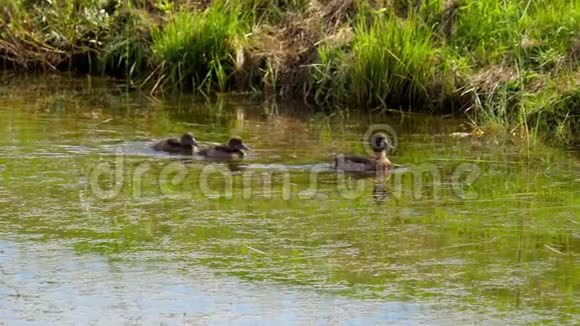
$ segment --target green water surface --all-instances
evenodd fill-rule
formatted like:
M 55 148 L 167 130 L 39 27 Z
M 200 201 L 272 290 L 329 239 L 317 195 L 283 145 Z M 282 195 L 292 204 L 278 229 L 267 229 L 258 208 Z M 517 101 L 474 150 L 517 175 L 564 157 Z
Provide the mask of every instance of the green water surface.
M 0 320 L 63 324 L 81 322 L 155 323 L 326 324 L 398 324 L 577 323 L 579 314 L 580 192 L 580 163 L 577 153 L 515 138 L 455 137 L 449 134 L 469 129 L 463 120 L 381 112 L 370 114 L 339 112 L 327 115 L 297 104 L 264 102 L 243 97 L 218 97 L 206 101 L 183 96 L 156 99 L 103 80 L 48 77 L 27 79 L 3 76 L 0 93 Z M 366 155 L 362 140 L 371 126 L 382 128 L 387 124 L 398 144 L 390 159 L 402 167 L 385 180 L 359 175 L 337 175 L 330 167 L 333 152 Z M 224 142 L 231 135 L 240 135 L 253 149 L 243 162 L 229 164 L 160 154 L 147 149 L 152 140 L 179 134 L 190 130 L 201 143 Z

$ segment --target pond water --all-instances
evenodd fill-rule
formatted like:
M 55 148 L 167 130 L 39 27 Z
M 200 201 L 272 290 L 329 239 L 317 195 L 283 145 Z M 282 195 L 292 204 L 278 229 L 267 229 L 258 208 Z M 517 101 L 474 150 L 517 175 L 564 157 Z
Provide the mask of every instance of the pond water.
M 53 77 L 27 79 L 4 75 L 0 89 L 0 323 L 66 324 L 81 323 L 169 324 L 186 322 L 216 324 L 475 324 L 577 323 L 579 315 L 580 191 L 580 161 L 577 153 L 514 138 L 456 137 L 469 127 L 465 120 L 388 112 L 324 114 L 295 104 L 265 102 L 242 97 L 220 97 L 205 101 L 182 97 L 159 100 L 137 92 L 130 92 L 110 81 Z M 177 135 L 190 130 L 201 143 L 224 142 L 231 135 L 240 135 L 253 149 L 242 162 L 224 163 L 156 153 L 147 148 L 154 139 Z M 372 131 L 386 131 L 397 148 L 388 155 L 399 168 L 385 178 L 333 173 L 330 163 L 333 153 L 368 154 L 363 139 Z

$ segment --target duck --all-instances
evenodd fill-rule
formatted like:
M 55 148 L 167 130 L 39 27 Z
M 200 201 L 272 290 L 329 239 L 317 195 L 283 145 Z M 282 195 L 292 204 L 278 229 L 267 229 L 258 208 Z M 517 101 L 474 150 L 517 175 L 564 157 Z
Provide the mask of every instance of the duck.
M 220 145 L 214 146 L 204 149 L 200 150 L 198 154 L 204 157 L 216 159 L 231 159 L 242 158 L 246 155 L 244 150 L 251 150 L 243 141 L 241 137 L 231 137 L 227 143 Z
M 388 158 L 386 154 L 388 149 L 389 150 L 393 147 L 388 143 L 386 134 L 378 133 L 371 137 L 370 142 L 371 147 L 374 153 L 374 157 L 370 158 L 357 156 L 347 156 L 341 155 L 335 156 L 334 163 L 334 169 L 347 172 L 382 172 L 387 171 L 393 168 L 393 165 Z
M 179 140 L 172 138 L 167 139 L 159 141 L 152 145 L 151 148 L 155 150 L 160 151 L 177 154 L 192 155 L 197 152 L 198 146 L 197 142 L 191 133 L 187 132 L 181 136 Z

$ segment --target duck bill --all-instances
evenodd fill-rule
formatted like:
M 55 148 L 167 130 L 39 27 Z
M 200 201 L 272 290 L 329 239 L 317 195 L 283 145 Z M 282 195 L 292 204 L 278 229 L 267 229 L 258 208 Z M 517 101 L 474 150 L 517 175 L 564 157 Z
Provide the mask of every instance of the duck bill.
M 389 142 L 385 141 L 383 141 L 383 145 L 386 152 L 389 152 L 393 150 L 393 148 L 390 144 Z
M 240 146 L 241 149 L 251 151 L 253 150 L 245 144 L 243 142 Z

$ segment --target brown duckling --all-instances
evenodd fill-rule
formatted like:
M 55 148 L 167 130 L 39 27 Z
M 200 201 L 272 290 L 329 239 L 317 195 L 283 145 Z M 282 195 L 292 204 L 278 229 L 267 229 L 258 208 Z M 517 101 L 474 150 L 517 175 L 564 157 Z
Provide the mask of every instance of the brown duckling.
M 179 140 L 172 138 L 167 139 L 159 141 L 152 145 L 151 148 L 158 151 L 162 151 L 170 153 L 189 155 L 191 155 L 196 152 L 198 148 L 198 144 L 195 139 L 191 133 L 188 132 L 183 134 Z
M 210 147 L 206 149 L 199 151 L 199 155 L 202 156 L 215 159 L 227 159 L 244 158 L 245 154 L 244 150 L 251 150 L 243 141 L 240 137 L 232 137 L 226 144 L 215 146 Z
M 364 172 L 383 171 L 391 169 L 393 165 L 387 157 L 386 152 L 391 149 L 391 147 L 387 140 L 386 134 L 378 133 L 371 137 L 370 142 L 371 147 L 374 153 L 374 158 L 368 158 L 356 156 L 346 156 L 340 155 L 335 157 L 334 168 L 340 171 L 353 172 Z

